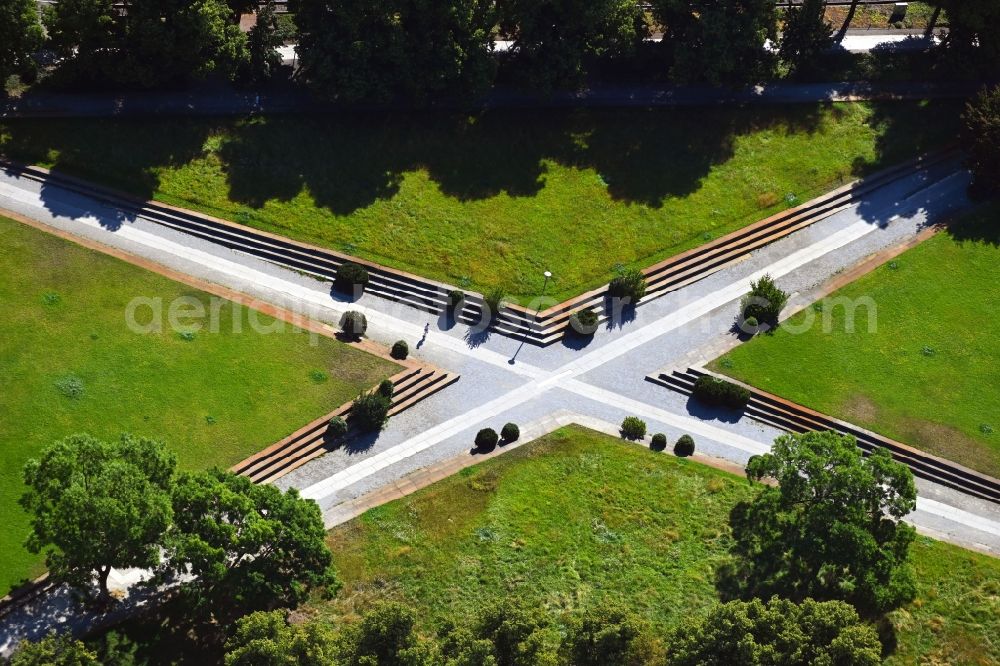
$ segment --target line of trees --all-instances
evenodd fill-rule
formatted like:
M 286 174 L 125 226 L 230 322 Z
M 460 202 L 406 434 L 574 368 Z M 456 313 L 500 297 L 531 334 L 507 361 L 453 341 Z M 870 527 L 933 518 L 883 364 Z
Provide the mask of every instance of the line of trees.
M 443 96 L 468 98 L 487 89 L 498 79 L 498 61 L 505 77 L 539 91 L 580 86 L 600 63 L 629 61 L 642 48 L 642 60 L 674 81 L 737 84 L 773 78 L 779 62 L 794 74 L 818 75 L 823 54 L 835 41 L 830 25 L 824 21 L 824 0 L 810 0 L 779 15 L 774 0 L 620 0 L 289 0 L 298 34 L 301 75 L 321 95 L 343 101 L 425 101 Z M 63 0 L 45 8 L 40 26 L 34 0 L 0 0 L 0 77 L 31 71 L 34 53 L 45 44 L 64 59 L 60 68 L 74 81 L 149 88 L 173 84 L 213 73 L 252 84 L 267 80 L 281 63 L 276 50 L 285 35 L 271 5 L 244 0 L 128 0 L 122 13 L 109 0 Z M 935 0 L 948 13 L 950 30 L 945 49 L 966 70 L 991 75 L 1000 71 L 1000 6 L 993 0 Z M 239 29 L 240 14 L 256 11 L 257 24 L 247 35 Z M 508 40 L 512 46 L 498 58 L 493 48 L 496 40 Z M 664 36 L 660 44 L 643 43 L 654 29 Z

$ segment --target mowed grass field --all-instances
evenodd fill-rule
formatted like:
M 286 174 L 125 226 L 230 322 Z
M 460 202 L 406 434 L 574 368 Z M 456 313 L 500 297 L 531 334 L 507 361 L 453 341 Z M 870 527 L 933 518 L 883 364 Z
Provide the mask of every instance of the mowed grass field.
M 446 620 L 466 625 L 485 604 L 510 597 L 543 606 L 556 616 L 566 610 L 585 608 L 603 598 L 617 598 L 664 631 L 707 611 L 717 600 L 713 570 L 727 558 L 729 510 L 755 490 L 745 479 L 579 427 L 567 427 L 401 499 L 374 509 L 330 532 L 329 543 L 345 587 L 332 601 L 314 601 L 306 611 L 336 623 L 353 617 L 381 598 L 413 604 L 427 632 Z M 918 600 L 891 616 L 898 643 L 890 663 L 997 664 L 1000 660 L 1000 560 L 918 536 L 912 552 L 919 586 Z
M 994 205 L 972 215 L 833 294 L 830 299 L 871 299 L 876 309 L 857 308 L 853 333 L 849 332 L 845 307 L 829 307 L 830 329 L 824 332 L 823 313 L 803 312 L 789 321 L 798 326 L 806 316 L 817 320 L 806 332 L 795 334 L 780 328 L 772 335 L 759 336 L 712 363 L 710 367 L 768 391 L 1000 478 L 1000 206 Z M 874 316 L 875 332 L 869 332 L 869 318 Z
M 226 301 L 218 301 L 219 332 L 199 331 L 190 341 L 170 329 L 168 315 L 171 301 L 182 296 L 199 300 L 209 313 L 213 297 L 117 259 L 81 247 L 15 221 L 0 217 L 0 303 L 4 304 L 0 328 L 0 508 L 0 594 L 12 583 L 40 572 L 41 561 L 22 547 L 29 529 L 27 516 L 16 503 L 23 491 L 21 472 L 25 461 L 51 442 L 80 431 L 110 439 L 127 432 L 163 440 L 177 453 L 181 468 L 227 467 L 283 437 L 397 371 L 397 365 L 325 337 L 312 335 Z M 163 332 L 134 334 L 126 324 L 126 306 L 135 296 L 163 300 Z M 281 330 L 267 334 L 254 332 L 252 321 Z M 151 309 L 143 308 L 136 317 L 142 324 L 152 321 Z
M 481 292 L 500 285 L 522 304 L 540 293 L 545 269 L 554 272 L 546 294 L 560 301 L 606 282 L 622 266 L 643 267 L 813 197 L 854 178 L 944 144 L 954 138 L 961 105 L 951 102 L 691 108 L 623 111 L 492 111 L 475 116 L 428 113 L 264 117 L 235 121 L 212 119 L 148 120 L 48 120 L 0 124 L 0 154 L 66 171 L 143 196 L 191 208 Z

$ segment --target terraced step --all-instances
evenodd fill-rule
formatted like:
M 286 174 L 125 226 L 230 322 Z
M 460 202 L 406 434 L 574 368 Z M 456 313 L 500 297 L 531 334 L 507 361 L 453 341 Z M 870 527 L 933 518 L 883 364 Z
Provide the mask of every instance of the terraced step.
M 247 477 L 256 483 L 269 483 L 333 449 L 339 442 L 330 441 L 326 434 L 329 420 L 336 416 L 348 419 L 352 404 L 348 403 L 328 414 L 311 422 L 288 437 L 239 463 L 230 468 L 233 472 Z M 459 375 L 447 372 L 428 366 L 420 366 L 402 371 L 393 377 L 394 392 L 389 414 L 393 416 L 417 404 L 458 381 Z
M 894 459 L 910 468 L 914 475 L 978 498 L 1000 503 L 1000 480 L 843 421 L 726 377 L 719 377 L 745 387 L 751 392 L 751 398 L 744 412 L 748 417 L 781 430 L 798 433 L 821 430 L 829 430 L 854 436 L 859 446 L 866 454 L 877 448 L 886 448 Z M 690 368 L 683 372 L 676 370 L 647 377 L 647 380 L 685 395 L 691 395 L 696 378 L 706 374 L 720 376 L 700 368 Z

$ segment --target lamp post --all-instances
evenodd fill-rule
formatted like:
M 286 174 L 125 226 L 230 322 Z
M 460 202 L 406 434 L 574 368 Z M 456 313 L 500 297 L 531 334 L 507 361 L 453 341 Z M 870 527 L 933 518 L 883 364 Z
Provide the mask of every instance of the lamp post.
M 544 280 L 543 287 L 538 304 L 535 311 L 534 317 L 536 320 L 541 308 L 541 300 L 544 296 L 546 291 L 548 281 L 552 277 L 552 273 L 547 270 L 543 272 Z M 522 338 L 521 342 L 511 359 L 507 362 L 511 365 L 515 365 L 516 358 L 524 344 L 526 338 Z

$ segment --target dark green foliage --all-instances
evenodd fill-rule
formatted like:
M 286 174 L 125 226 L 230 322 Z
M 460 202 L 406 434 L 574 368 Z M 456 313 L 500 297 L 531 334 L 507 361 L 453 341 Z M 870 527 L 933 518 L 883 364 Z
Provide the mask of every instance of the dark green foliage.
M 1000 193 L 1000 85 L 982 90 L 967 106 L 963 117 L 965 128 L 963 144 L 967 151 L 970 167 L 973 173 L 973 188 L 978 194 L 989 195 Z
M 328 422 L 326 434 L 328 438 L 336 440 L 345 436 L 348 431 L 348 426 L 345 420 L 341 416 L 336 416 L 331 418 Z
M 22 641 L 17 645 L 16 650 L 8 663 L 9 666 L 101 666 L 96 654 L 88 649 L 82 642 L 76 640 L 68 633 L 58 635 L 53 632 L 36 642 Z
M 356 339 L 364 336 L 367 329 L 367 318 L 362 312 L 352 310 L 344 312 L 340 320 L 340 327 L 342 332 L 349 338 Z
M 648 625 L 621 603 L 605 603 L 589 609 L 571 622 L 568 636 L 563 645 L 568 663 L 578 666 L 602 666 L 617 665 L 626 666 L 656 663 L 657 650 Z
M 667 443 L 667 439 L 665 433 L 657 433 L 652 436 L 652 438 L 650 446 L 651 450 L 657 451 L 661 451 L 665 450 Z
M 754 318 L 758 322 L 772 327 L 777 325 L 781 311 L 788 302 L 788 294 L 779 288 L 768 274 L 751 283 L 751 291 L 741 299 L 740 312 L 744 319 Z
M 380 431 L 388 420 L 388 412 L 391 407 L 391 397 L 387 397 L 377 390 L 372 392 L 363 392 L 355 400 L 352 406 L 349 417 L 352 424 L 356 426 L 363 432 L 375 432 Z
M 581 335 L 591 335 L 596 332 L 599 326 L 599 316 L 592 308 L 587 307 L 572 314 L 569 319 L 569 324 L 572 330 Z
M 499 317 L 502 311 L 506 306 L 507 293 L 502 287 L 495 287 L 483 295 L 484 306 L 483 317 L 483 321 L 493 322 Z
M 34 70 L 33 54 L 41 47 L 44 36 L 39 20 L 37 6 L 34 0 L 0 0 L 0 96 L 3 96 L 3 88 L 8 77 L 14 74 L 27 73 Z
M 483 450 L 491 450 L 496 447 L 499 441 L 499 437 L 495 430 L 491 428 L 480 429 L 475 438 L 475 448 Z
M 520 436 L 520 432 L 519 427 L 514 423 L 510 422 L 505 424 L 501 430 L 500 436 L 504 442 L 510 443 L 518 440 Z
M 641 271 L 637 269 L 628 269 L 613 278 L 609 284 L 608 291 L 609 295 L 614 298 L 627 299 L 627 303 L 634 305 L 638 304 L 642 297 L 645 295 L 647 287 L 647 280 Z
M 408 357 L 409 351 L 408 344 L 403 340 L 398 340 L 393 345 L 390 352 L 391 357 L 398 360 L 404 360 Z
M 637 417 L 633 416 L 627 416 L 622 423 L 620 429 L 621 436 L 626 439 L 633 440 L 639 440 L 645 437 L 647 428 L 646 423 Z
M 343 262 L 337 269 L 335 281 L 337 288 L 343 291 L 352 292 L 358 287 L 362 288 L 366 287 L 369 282 L 369 275 L 367 269 L 362 265 L 352 262 Z
M 495 663 L 499 666 L 518 666 L 522 664 L 545 664 L 556 663 L 560 640 L 558 634 L 551 626 L 544 612 L 537 608 L 524 608 L 509 600 L 486 608 L 480 617 L 479 623 L 475 631 L 476 635 L 492 644 Z
M 674 448 L 674 454 L 680 457 L 687 457 L 693 455 L 695 450 L 695 443 L 692 437 L 688 434 L 684 434 L 676 441 Z
M 210 73 L 221 73 L 231 79 L 248 60 L 247 36 L 240 31 L 226 3 L 221 0 L 135 0 L 129 3 L 127 13 L 120 15 L 113 9 L 111 0 L 73 0 L 64 7 L 62 2 L 46 13 L 46 25 L 53 38 L 53 45 L 65 56 L 71 56 L 64 65 L 80 78 L 121 85 L 147 88 L 206 76 Z
M 779 487 L 765 486 L 753 500 L 738 504 L 732 511 L 731 520 L 737 564 L 733 574 L 734 591 L 745 597 L 778 595 L 798 601 L 810 597 L 821 600 L 843 600 L 853 604 L 864 617 L 879 616 L 914 599 L 916 587 L 907 552 L 916 532 L 900 519 L 915 508 L 916 491 L 910 469 L 892 460 L 888 452 L 880 448 L 863 458 L 854 438 L 825 431 L 777 437 L 771 453 L 750 458 L 747 468 L 748 479 L 776 478 Z
M 29 460 L 24 468 L 24 479 L 27 489 L 20 502 L 32 516 L 32 531 L 25 546 L 33 553 L 45 552 L 47 568 L 54 577 L 89 594 L 96 576 L 101 601 L 108 598 L 107 581 L 111 568 L 152 567 L 160 562 L 160 546 L 171 520 L 170 486 L 177 459 L 160 442 L 124 435 L 116 442 L 104 442 L 85 435 L 74 435 L 47 447 L 38 459 Z
M 242 78 L 247 82 L 253 84 L 263 83 L 271 79 L 281 66 L 282 62 L 281 54 L 276 50 L 283 45 L 283 38 L 274 7 L 273 0 L 268 0 L 265 4 L 257 10 L 256 22 L 247 35 L 248 58 L 242 72 Z
M 326 666 L 338 662 L 336 658 L 339 652 L 334 632 L 326 625 L 315 621 L 292 624 L 288 622 L 286 611 L 276 610 L 268 612 L 259 611 L 238 619 L 225 643 L 225 666 Z
M 751 316 L 744 319 L 744 329 L 746 332 L 755 333 L 759 325 L 759 323 L 756 317 Z
M 823 0 L 804 0 L 800 6 L 789 8 L 786 12 L 779 50 L 779 57 L 788 64 L 792 71 L 797 74 L 808 75 L 815 73 L 818 60 L 834 43 L 831 26 L 824 20 L 825 4 Z
M 464 303 L 466 296 L 464 292 L 460 290 L 455 289 L 449 291 L 447 295 L 447 306 L 450 310 L 455 311 L 459 309 Z
M 536 88 L 547 90 L 579 86 L 585 79 L 588 61 L 604 56 L 621 56 L 631 52 L 647 32 L 640 6 L 636 0 L 506 0 L 500 4 L 500 31 L 514 40 L 512 69 L 521 80 Z
M 671 666 L 740 665 L 753 666 L 769 664 L 837 664 L 856 666 L 876 666 L 881 663 L 881 644 L 875 628 L 863 622 L 851 606 L 841 602 L 818 602 L 807 599 L 800 605 L 778 598 L 765 602 L 757 598 L 749 602 L 734 601 L 714 607 L 704 619 L 680 625 L 668 640 L 668 662 Z
M 378 390 L 378 394 L 386 398 L 390 398 L 391 399 L 394 393 L 394 385 L 393 381 L 389 379 L 386 379 L 379 383 Z
M 949 57 L 958 75 L 988 78 L 995 77 L 1000 73 L 1000 31 L 996 30 L 1000 22 L 1000 4 L 993 0 L 938 0 L 935 4 L 942 7 L 947 16 L 949 29 L 944 41 L 945 52 Z
M 332 556 L 325 543 L 325 530 L 319 506 L 314 501 L 302 499 L 295 488 L 284 492 L 273 486 L 255 484 L 245 477 L 216 469 L 212 471 L 180 474 L 173 491 L 174 530 L 169 545 L 168 567 L 175 572 L 188 571 L 196 577 L 182 586 L 182 593 L 193 609 L 225 621 L 250 611 L 297 605 L 306 599 L 311 589 L 322 586 L 335 593 L 338 585 L 332 566 Z
M 493 2 L 486 0 L 356 0 L 294 0 L 290 4 L 299 33 L 299 50 L 302 75 L 323 95 L 350 102 L 362 100 L 387 101 L 399 99 L 422 102 L 441 95 L 472 94 L 483 91 L 492 83 L 495 65 L 488 46 L 491 31 L 496 21 Z
M 710 405 L 725 407 L 733 409 L 741 409 L 745 407 L 751 396 L 750 390 L 728 381 L 708 375 L 702 375 L 695 381 L 693 393 L 694 397 Z
M 381 666 L 430 666 L 433 645 L 422 641 L 416 630 L 416 618 L 412 609 L 399 603 L 383 602 L 368 611 L 360 622 L 347 628 L 342 638 L 343 652 L 346 659 L 342 663 L 352 666 L 376 665 Z
M 714 84 L 746 83 L 765 79 L 772 73 L 773 57 L 764 47 L 766 40 L 776 41 L 776 18 L 774 0 L 728 0 L 722 3 L 715 0 L 654 0 L 653 9 L 659 23 L 667 27 L 665 46 L 673 55 L 671 74 L 674 79 L 683 82 L 706 82 Z

